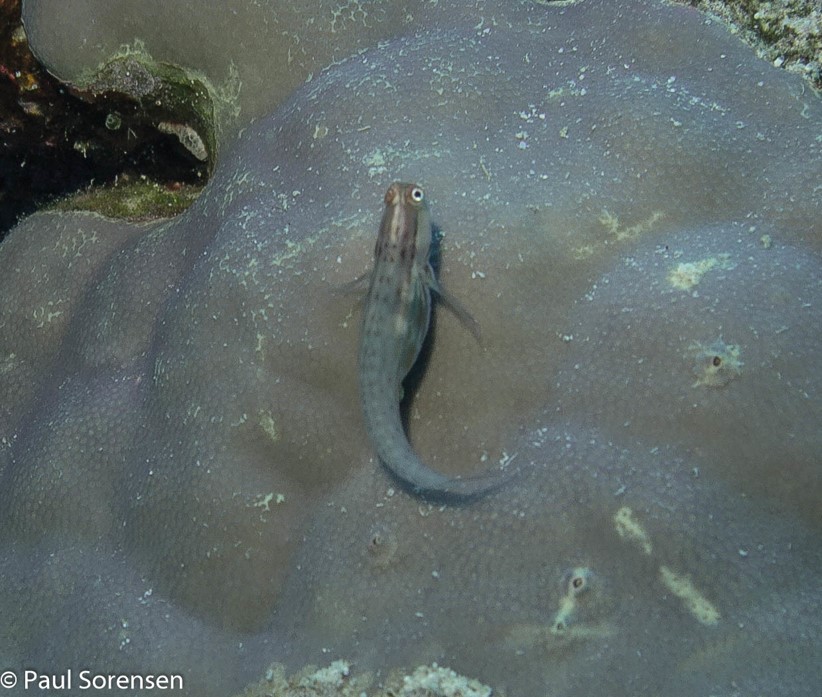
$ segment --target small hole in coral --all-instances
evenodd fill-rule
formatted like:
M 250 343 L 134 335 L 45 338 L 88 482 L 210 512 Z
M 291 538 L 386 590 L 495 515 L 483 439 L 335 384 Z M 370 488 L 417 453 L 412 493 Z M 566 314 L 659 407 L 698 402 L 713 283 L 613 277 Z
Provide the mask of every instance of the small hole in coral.
M 720 356 L 714 356 L 712 360 L 712 362 L 713 366 L 718 367 L 722 364 L 722 360 Z
M 572 579 L 572 585 L 574 589 L 578 589 L 582 587 L 584 584 L 584 580 L 581 576 L 577 576 Z

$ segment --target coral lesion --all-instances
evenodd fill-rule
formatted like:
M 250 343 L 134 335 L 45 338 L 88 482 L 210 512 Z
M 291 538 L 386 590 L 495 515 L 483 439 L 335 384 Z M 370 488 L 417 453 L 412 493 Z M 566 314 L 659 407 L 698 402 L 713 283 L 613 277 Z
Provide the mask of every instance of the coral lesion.
M 390 567 L 396 563 L 397 559 L 398 547 L 399 547 L 397 537 L 394 531 L 390 526 L 382 524 L 376 524 L 369 532 L 366 546 L 368 558 L 371 566 L 376 569 L 385 569 Z
M 580 599 L 584 600 L 584 596 L 590 592 L 594 576 L 593 572 L 588 567 L 577 567 L 566 573 L 563 579 L 563 584 L 565 592 L 560 601 L 559 608 L 555 616 L 550 629 L 551 633 L 557 635 L 563 635 L 573 628 L 573 621 L 578 609 Z
M 516 623 L 508 628 L 505 640 L 507 646 L 517 651 L 525 650 L 537 646 L 550 652 L 563 650 L 571 644 L 584 640 L 602 638 L 613 635 L 615 630 L 612 624 L 606 621 L 591 621 L 596 617 L 601 617 L 610 611 L 610 598 L 606 591 L 601 578 L 589 567 L 579 566 L 565 572 L 560 582 L 561 593 L 556 605 L 556 611 L 548 623 Z
M 697 378 L 692 387 L 723 387 L 741 374 L 741 367 L 745 364 L 740 360 L 741 352 L 740 346 L 733 344 L 727 344 L 721 337 L 709 344 L 695 342 L 690 346 L 689 351 L 694 359 L 693 371 Z

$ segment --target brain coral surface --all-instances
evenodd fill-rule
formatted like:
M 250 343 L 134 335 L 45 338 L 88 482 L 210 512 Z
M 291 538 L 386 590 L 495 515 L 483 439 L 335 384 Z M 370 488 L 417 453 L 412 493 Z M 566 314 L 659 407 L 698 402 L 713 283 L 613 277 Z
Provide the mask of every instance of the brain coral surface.
M 136 226 L 81 213 L 40 213 L 22 221 L 0 249 L 0 668 L 22 676 L 9 694 L 24 695 L 23 669 L 60 674 L 85 669 L 101 673 L 181 673 L 189 696 L 227 695 L 279 660 L 294 669 L 343 657 L 362 670 L 405 668 L 434 661 L 486 682 L 503 695 L 814 694 L 820 682 L 820 427 L 822 267 L 820 260 L 820 99 L 691 10 L 635 1 L 562 3 L 485 1 L 448 9 L 414 5 L 382 35 L 316 74 L 224 148 L 215 176 L 197 203 L 176 220 Z M 457 506 L 422 500 L 399 485 L 375 461 L 360 418 L 355 368 L 361 308 L 343 286 L 369 268 L 385 188 L 397 178 L 424 186 L 441 239 L 441 283 L 468 306 L 483 328 L 481 345 L 447 311 L 438 311 L 425 369 L 416 378 L 407 415 L 410 440 L 427 463 L 454 476 L 504 465 L 513 475 L 507 485 L 479 501 Z M 369 2 L 341 5 L 366 27 Z M 301 21 L 292 31 L 322 31 Z

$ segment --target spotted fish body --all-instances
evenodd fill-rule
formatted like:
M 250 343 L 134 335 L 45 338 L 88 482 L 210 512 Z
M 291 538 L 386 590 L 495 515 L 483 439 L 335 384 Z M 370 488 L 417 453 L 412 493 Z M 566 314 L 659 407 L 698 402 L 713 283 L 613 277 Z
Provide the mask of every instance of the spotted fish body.
M 456 497 L 475 497 L 499 486 L 503 482 L 500 474 L 461 479 L 448 477 L 426 466 L 412 450 L 402 426 L 399 405 L 402 393 L 401 384 L 417 357 L 429 327 L 433 291 L 442 294 L 429 260 L 432 231 L 428 208 L 422 189 L 414 184 L 396 182 L 391 185 L 385 196 L 385 207 L 375 248 L 375 262 L 366 299 L 359 356 L 360 393 L 365 423 L 370 440 L 382 462 L 392 473 L 422 494 Z

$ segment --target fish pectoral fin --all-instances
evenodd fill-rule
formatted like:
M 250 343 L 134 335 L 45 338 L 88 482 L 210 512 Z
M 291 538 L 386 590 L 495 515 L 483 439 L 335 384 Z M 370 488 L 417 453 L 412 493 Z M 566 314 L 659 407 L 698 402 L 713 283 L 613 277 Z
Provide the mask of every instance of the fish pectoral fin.
M 332 287 L 331 292 L 335 295 L 341 295 L 345 296 L 358 295 L 352 309 L 360 310 L 366 302 L 371 272 L 367 271 L 353 280 L 340 286 Z
M 474 337 L 479 345 L 482 346 L 482 341 L 481 328 L 479 323 L 461 303 L 453 296 L 440 290 L 437 294 L 443 303 L 457 318 Z
M 443 289 L 435 277 L 429 266 L 426 276 L 426 281 L 431 289 L 436 293 L 440 300 L 472 334 L 478 343 L 482 346 L 482 342 L 481 329 L 479 323 L 471 314 L 463 304 L 452 295 Z
M 367 294 L 370 277 L 372 272 L 369 270 L 360 275 L 355 279 L 340 286 L 334 287 L 333 292 L 345 295 L 361 294 L 360 303 L 365 300 L 365 294 Z

